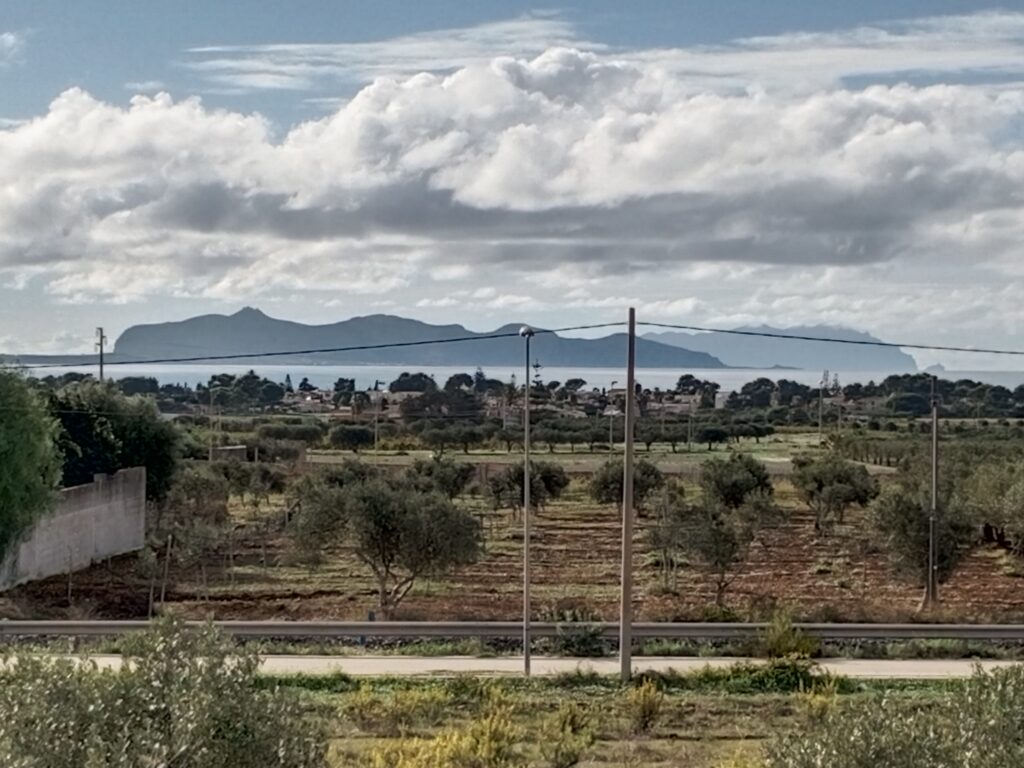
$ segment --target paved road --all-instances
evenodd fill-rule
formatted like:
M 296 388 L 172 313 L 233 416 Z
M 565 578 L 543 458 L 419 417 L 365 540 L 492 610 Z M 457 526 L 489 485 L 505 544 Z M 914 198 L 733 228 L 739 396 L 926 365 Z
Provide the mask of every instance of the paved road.
M 479 658 L 469 657 L 337 656 L 272 655 L 263 658 L 263 671 L 276 674 L 324 674 L 342 672 L 355 676 L 418 676 L 464 674 L 511 676 L 522 674 L 522 661 L 520 657 Z M 827 672 L 855 678 L 890 679 L 950 679 L 970 676 L 977 663 L 987 670 L 1015 664 L 1007 661 L 937 660 L 892 660 L 830 659 L 821 661 L 820 667 Z M 531 666 L 535 675 L 548 676 L 582 669 L 595 671 L 603 675 L 617 675 L 619 668 L 618 660 L 613 658 L 585 660 L 534 656 Z M 710 667 L 725 668 L 742 661 L 758 661 L 732 658 L 694 658 L 645 657 L 633 659 L 636 670 L 676 671 L 685 672 Z M 119 656 L 97 656 L 93 659 L 102 666 L 117 666 L 121 661 Z

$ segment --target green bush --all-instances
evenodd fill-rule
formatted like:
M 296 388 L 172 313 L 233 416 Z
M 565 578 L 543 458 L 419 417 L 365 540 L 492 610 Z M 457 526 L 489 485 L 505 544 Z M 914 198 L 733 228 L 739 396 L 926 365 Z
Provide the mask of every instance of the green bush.
M 816 672 L 814 663 L 806 659 L 786 658 L 770 660 L 766 663 L 737 663 L 725 668 L 706 666 L 700 670 L 682 674 L 675 672 L 644 672 L 638 679 L 657 681 L 658 685 L 665 690 L 696 691 L 712 691 L 739 694 L 772 693 L 789 693 L 813 690 L 817 687 L 835 680 L 840 692 L 851 692 L 854 684 L 844 678 L 832 678 Z
M 935 704 L 925 707 L 884 698 L 861 702 L 833 710 L 803 733 L 795 733 L 776 740 L 766 750 L 767 768 L 875 768 L 879 766 L 897 766 L 901 768 L 934 768 L 938 766 L 970 766 L 974 768 L 1018 768 L 1024 761 L 1024 672 L 1017 666 L 988 673 L 978 670 L 970 680 L 957 684 Z
M 0 673 L 0 765 L 16 768 L 83 768 L 125 766 L 178 766 L 182 768 L 322 768 L 325 764 L 322 734 L 313 719 L 306 717 L 292 695 L 258 685 L 258 657 L 238 650 L 212 629 L 189 631 L 170 621 L 125 642 L 126 664 L 116 671 L 101 670 L 91 663 L 21 654 L 8 658 Z

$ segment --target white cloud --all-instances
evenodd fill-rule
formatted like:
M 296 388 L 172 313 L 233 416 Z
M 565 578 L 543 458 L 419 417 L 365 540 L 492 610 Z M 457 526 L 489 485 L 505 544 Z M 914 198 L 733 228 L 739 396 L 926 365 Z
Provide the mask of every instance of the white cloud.
M 167 86 L 163 81 L 157 80 L 144 80 L 142 81 L 129 81 L 124 84 L 124 88 L 129 91 L 137 93 L 152 93 L 165 90 Z
M 529 14 L 516 19 L 482 24 L 474 27 L 445 29 L 408 35 L 381 41 L 321 44 L 277 44 L 238 46 L 208 46 L 189 49 L 192 59 L 185 65 L 214 84 L 245 89 L 310 89 L 319 84 L 341 81 L 368 82 L 380 76 L 403 77 L 424 72 L 445 72 L 487 61 L 498 55 L 535 56 L 552 47 L 569 46 L 598 50 L 605 46 L 581 40 L 572 24 L 553 14 Z
M 0 279 L 24 283 L 31 275 L 64 301 L 129 301 L 162 294 L 244 301 L 294 294 L 367 297 L 361 306 L 414 307 L 438 313 L 472 307 L 486 317 L 549 311 L 612 318 L 632 304 L 649 317 L 710 318 L 716 322 L 842 322 L 891 336 L 890 327 L 933 339 L 937 333 L 971 333 L 992 322 L 1008 333 L 1024 320 L 1017 296 L 1024 231 L 1024 88 L 1010 84 L 819 86 L 810 92 L 766 82 L 744 90 L 702 86 L 710 66 L 694 75 L 679 66 L 694 52 L 608 52 L 553 48 L 531 58 L 469 56 L 480 30 L 467 33 L 454 71 L 375 80 L 329 114 L 276 135 L 261 116 L 207 108 L 197 99 L 136 96 L 126 109 L 102 102 L 77 89 L 63 93 L 38 119 L 0 131 Z M 699 56 L 731 56 L 735 67 L 753 50 L 782 70 L 811 50 L 907 50 L 906 61 L 920 63 L 941 40 L 1013 47 L 1022 62 L 1024 15 L 1003 14 L 999 30 L 992 15 L 922 22 L 886 30 L 748 41 Z M 438 53 L 433 37 L 400 64 L 435 69 Z M 557 18 L 521 22 L 562 25 Z M 320 77 L 296 68 L 282 74 Z
M 14 32 L 0 32 L 0 68 L 10 65 L 19 61 L 23 52 L 25 45 L 25 37 L 23 34 Z
M 681 78 L 678 86 L 688 93 L 745 91 L 752 86 L 807 91 L 837 83 L 844 78 L 913 75 L 926 76 L 998 78 L 1023 76 L 1024 13 L 988 11 L 974 14 L 913 19 L 825 32 L 798 32 L 740 39 L 722 45 L 648 50 L 619 49 L 613 52 L 622 62 L 652 64 Z M 559 15 L 529 15 L 467 28 L 445 29 L 371 42 L 310 44 L 283 43 L 243 46 L 208 46 L 190 49 L 186 66 L 214 85 L 244 90 L 269 89 L 309 90 L 344 83 L 368 83 L 380 77 L 402 78 L 424 72 L 445 73 L 486 62 L 502 55 L 531 58 L 558 46 L 593 52 L 612 52 L 608 46 L 584 38 L 572 23 Z

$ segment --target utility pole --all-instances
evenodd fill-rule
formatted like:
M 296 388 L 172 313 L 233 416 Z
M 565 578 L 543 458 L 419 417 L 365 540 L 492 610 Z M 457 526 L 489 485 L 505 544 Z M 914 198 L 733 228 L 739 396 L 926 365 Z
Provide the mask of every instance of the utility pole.
M 926 606 L 931 607 L 938 601 L 937 586 L 937 534 L 936 525 L 938 494 L 938 397 L 936 391 L 936 377 L 933 375 L 931 383 L 932 448 L 931 463 L 931 494 L 929 516 L 929 546 L 926 600 Z
M 622 542 L 620 626 L 620 674 L 623 682 L 628 682 L 631 676 L 632 630 L 632 541 L 633 535 L 634 425 L 635 375 L 635 348 L 636 330 L 635 309 L 631 307 L 628 314 L 627 379 L 624 425 L 624 468 L 622 514 Z
M 823 444 L 823 407 L 824 391 L 828 384 L 828 370 L 826 369 L 823 374 L 822 379 L 819 385 L 819 401 L 818 424 L 818 430 L 819 446 Z
M 213 462 L 214 447 L 213 426 L 213 414 L 214 388 L 212 384 L 209 388 L 209 407 L 208 418 L 209 440 L 208 461 Z
M 531 615 L 530 588 L 530 547 L 531 525 L 530 518 L 531 484 L 530 451 L 530 340 L 534 335 L 534 330 L 528 326 L 523 326 L 519 332 L 525 341 L 524 419 L 524 494 L 523 517 L 523 632 L 524 675 L 529 678 L 531 671 L 531 633 L 530 629 Z
M 609 408 L 609 452 L 614 451 L 614 438 L 613 434 L 614 416 L 614 405 L 610 403 Z M 610 381 L 609 392 L 609 396 L 618 382 L 617 380 Z
M 374 386 L 374 390 L 377 394 L 374 413 L 374 464 L 378 464 L 379 419 L 379 416 L 382 409 L 382 404 L 383 396 L 379 389 L 379 385 L 385 383 L 375 379 Z
M 96 327 L 96 345 L 99 355 L 99 378 L 100 382 L 104 382 L 104 361 L 105 343 L 107 338 L 102 327 Z
M 692 435 L 693 413 L 693 401 L 692 397 L 687 406 L 687 452 L 692 452 Z

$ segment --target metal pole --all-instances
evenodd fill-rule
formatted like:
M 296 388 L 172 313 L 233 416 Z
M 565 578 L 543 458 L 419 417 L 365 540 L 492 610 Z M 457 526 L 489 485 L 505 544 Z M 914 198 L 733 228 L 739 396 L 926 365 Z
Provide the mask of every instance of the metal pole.
M 614 406 L 610 400 L 609 405 L 609 452 L 614 451 L 614 438 L 613 434 L 614 416 Z M 617 384 L 617 380 L 610 381 L 609 396 L 610 398 L 611 392 Z
M 620 616 L 620 649 L 621 677 L 623 682 L 628 682 L 631 676 L 632 630 L 632 549 L 633 527 L 633 490 L 635 367 L 635 340 L 636 332 L 635 309 L 630 307 L 627 359 L 627 385 L 624 424 L 624 462 L 622 518 L 622 574 Z
M 932 417 L 931 496 L 929 518 L 929 545 L 926 604 L 932 607 L 937 601 L 937 538 L 936 524 L 938 493 L 938 398 L 936 392 L 936 377 L 933 375 L 931 385 L 931 401 Z
M 824 375 L 822 381 L 819 387 L 819 401 L 818 424 L 818 438 L 819 446 L 823 444 L 823 397 L 826 378 Z
M 531 327 L 525 326 L 519 330 L 525 341 L 524 419 L 524 494 L 523 517 L 523 630 L 522 635 L 524 662 L 524 675 L 529 677 L 531 673 L 531 633 L 530 629 L 531 615 L 530 586 L 530 549 L 531 527 L 530 515 L 531 487 L 530 442 L 530 340 L 534 333 Z

